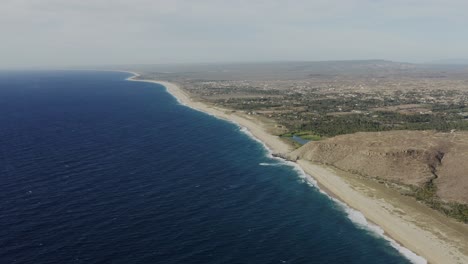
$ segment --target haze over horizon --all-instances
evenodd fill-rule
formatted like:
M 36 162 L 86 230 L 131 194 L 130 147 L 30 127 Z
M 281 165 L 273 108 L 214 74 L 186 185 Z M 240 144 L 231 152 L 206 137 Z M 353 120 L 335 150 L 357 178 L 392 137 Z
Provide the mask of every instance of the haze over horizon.
M 428 62 L 449 59 L 468 59 L 468 34 L 466 34 L 468 2 L 460 0 L 415 0 L 411 1 L 367 0 L 340 1 L 336 0 L 300 1 L 291 2 L 283 0 L 277 1 L 216 1 L 212 0 L 192 1 L 176 0 L 170 1 L 130 0 L 71 0 L 66 2 L 58 0 L 4 0 L 0 5 L 0 27 L 2 35 L 0 68 L 77 66 L 84 65 L 139 64 L 238 62 L 251 61 L 308 61 L 370 59 L 383 59 L 408 62 Z

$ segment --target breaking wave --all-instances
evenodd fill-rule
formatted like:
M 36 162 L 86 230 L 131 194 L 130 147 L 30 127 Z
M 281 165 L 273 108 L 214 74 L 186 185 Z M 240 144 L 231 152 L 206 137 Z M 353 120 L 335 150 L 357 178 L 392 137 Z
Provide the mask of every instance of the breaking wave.
M 375 224 L 368 222 L 364 215 L 359 211 L 352 208 L 343 202 L 333 197 L 321 189 L 320 189 L 316 180 L 310 175 L 305 172 L 297 163 L 285 160 L 279 157 L 273 156 L 273 153 L 264 142 L 255 137 L 248 129 L 237 124 L 240 128 L 241 131 L 252 139 L 262 144 L 267 153 L 265 154 L 270 158 L 276 160 L 278 165 L 274 165 L 273 163 L 260 163 L 261 166 L 271 166 L 286 165 L 292 167 L 302 181 L 312 187 L 316 188 L 339 206 L 346 214 L 349 219 L 358 227 L 367 231 L 376 236 L 387 240 L 390 244 L 393 247 L 403 256 L 411 262 L 415 264 L 426 264 L 427 260 L 401 245 L 393 239 L 387 236 L 382 228 Z

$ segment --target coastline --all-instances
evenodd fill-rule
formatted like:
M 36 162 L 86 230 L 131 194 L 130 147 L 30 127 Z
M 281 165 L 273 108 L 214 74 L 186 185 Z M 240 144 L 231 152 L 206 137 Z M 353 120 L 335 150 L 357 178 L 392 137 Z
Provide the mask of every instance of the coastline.
M 345 177 L 331 168 L 301 160 L 295 163 L 305 172 L 307 180 L 313 183 L 317 182 L 319 186 L 331 196 L 344 203 L 352 212 L 345 209 L 348 215 L 353 214 L 356 219 L 352 219 L 357 225 L 367 226 L 370 231 L 382 236 L 386 239 L 406 257 L 415 263 L 468 263 L 467 252 L 461 252 L 462 246 L 466 241 L 461 241 L 458 245 L 456 240 L 447 240 L 456 230 L 451 230 L 451 226 L 445 226 L 445 222 L 439 221 L 430 221 L 430 226 L 420 224 L 421 216 L 419 211 L 413 212 L 414 208 L 418 206 L 416 202 L 410 206 L 400 206 L 401 200 L 397 199 L 393 200 L 394 197 L 380 197 L 375 190 L 366 192 L 359 185 Z M 163 81 L 135 79 L 141 75 L 134 72 L 128 72 L 135 75 L 126 80 L 148 82 L 163 85 L 171 95 L 175 97 L 179 103 L 196 110 L 201 111 L 244 127 L 258 140 L 274 153 L 289 153 L 293 148 L 278 137 L 270 134 L 261 122 L 244 114 L 229 110 L 211 106 L 191 99 L 177 84 Z M 372 223 L 367 224 L 366 218 Z
M 210 106 L 203 103 L 191 100 L 190 97 L 175 84 L 170 82 L 149 80 L 138 80 L 134 79 L 140 75 L 133 72 L 128 72 L 136 75 L 126 80 L 135 81 L 149 82 L 163 85 L 171 95 L 177 99 L 179 103 L 186 106 L 209 114 L 217 117 L 237 124 L 248 129 L 254 136 L 262 142 L 275 153 L 288 153 L 293 150 L 292 146 L 282 141 L 276 136 L 272 135 L 265 131 L 264 127 L 254 118 L 249 119 L 245 116 L 228 110 Z

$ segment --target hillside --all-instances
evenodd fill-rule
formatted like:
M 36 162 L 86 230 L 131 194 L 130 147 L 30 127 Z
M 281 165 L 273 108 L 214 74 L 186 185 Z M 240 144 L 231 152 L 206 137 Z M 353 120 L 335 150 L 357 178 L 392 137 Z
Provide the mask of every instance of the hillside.
M 406 194 L 412 195 L 438 209 L 448 209 L 452 205 L 468 204 L 468 132 L 443 133 L 428 131 L 390 131 L 388 132 L 368 133 L 364 132 L 339 136 L 323 140 L 308 143 L 290 154 L 290 159 L 301 159 L 332 166 L 347 172 L 389 183 L 395 183 L 401 187 L 406 187 Z

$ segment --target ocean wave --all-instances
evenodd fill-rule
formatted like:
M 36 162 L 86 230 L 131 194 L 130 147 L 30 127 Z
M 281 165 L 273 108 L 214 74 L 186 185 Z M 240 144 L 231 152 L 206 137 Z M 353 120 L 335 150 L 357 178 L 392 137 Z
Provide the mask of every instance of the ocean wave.
M 310 175 L 306 173 L 300 166 L 293 162 L 287 161 L 283 161 L 290 164 L 298 174 L 299 177 L 311 186 L 317 188 L 321 193 L 325 195 L 334 202 L 339 205 L 341 209 L 345 212 L 348 218 L 358 227 L 367 231 L 376 236 L 384 239 L 388 241 L 392 247 L 396 249 L 401 255 L 408 259 L 411 263 L 418 264 L 427 264 L 427 260 L 401 245 L 393 239 L 387 236 L 382 228 L 375 224 L 368 222 L 364 215 L 359 211 L 352 208 L 345 203 L 333 197 L 321 189 L 319 187 L 316 180 Z
M 384 234 L 384 230 L 377 225 L 368 222 L 364 215 L 361 212 L 350 207 L 346 204 L 335 198 L 319 188 L 317 181 L 310 175 L 305 172 L 297 163 L 283 159 L 279 157 L 274 157 L 272 152 L 265 143 L 254 136 L 248 129 L 237 124 L 240 128 L 240 131 L 261 144 L 267 152 L 266 156 L 277 161 L 280 164 L 290 166 L 297 174 L 302 181 L 310 186 L 318 189 L 323 194 L 340 206 L 340 207 L 346 214 L 349 219 L 358 227 L 367 231 L 376 236 L 384 239 L 388 241 L 392 247 L 396 249 L 401 255 L 408 259 L 411 263 L 418 264 L 427 264 L 427 260 L 401 245 L 393 239 Z M 267 163 L 259 163 L 263 166 L 270 166 L 261 164 L 269 164 Z
M 408 249 L 402 246 L 397 242 L 384 234 L 384 230 L 375 224 L 369 223 L 362 213 L 350 207 L 346 204 L 331 196 L 323 190 L 319 188 L 317 181 L 310 175 L 306 173 L 297 163 L 285 160 L 281 158 L 273 156 L 272 150 L 262 141 L 253 135 L 247 128 L 232 120 L 227 120 L 210 113 L 205 112 L 194 108 L 179 101 L 177 97 L 173 95 L 177 100 L 181 104 L 198 111 L 228 122 L 235 124 L 239 129 L 243 133 L 263 146 L 267 157 L 276 161 L 280 164 L 290 166 L 297 174 L 302 181 L 310 186 L 315 188 L 340 206 L 350 220 L 358 227 L 366 230 L 379 237 L 389 241 L 390 245 L 396 249 L 399 253 L 411 262 L 415 264 L 426 264 L 427 260 Z M 269 163 L 260 163 L 261 166 L 270 166 Z
M 263 147 L 267 152 L 267 156 L 269 157 L 273 157 L 273 153 L 271 149 L 262 141 L 256 137 L 245 127 L 244 127 L 239 124 L 235 122 L 232 123 L 236 124 L 239 128 L 239 130 L 250 138 L 262 145 Z
M 337 204 L 346 212 L 347 216 L 354 224 L 360 228 L 365 230 L 376 236 L 380 237 L 390 242 L 390 245 L 396 249 L 402 255 L 410 261 L 415 264 L 426 264 L 427 260 L 404 247 L 394 240 L 386 235 L 385 234 L 383 229 L 377 225 L 372 223 L 369 223 L 365 217 L 362 213 L 350 207 L 344 203 L 335 198 L 329 197 Z
M 274 163 L 262 163 L 264 162 L 258 164 L 261 166 L 279 166 L 282 164 Z
M 310 175 L 306 173 L 300 166 L 293 162 L 283 160 L 284 162 L 289 163 L 298 174 L 299 177 L 311 186 L 317 188 L 321 193 L 325 195 L 339 206 L 346 214 L 349 219 L 358 227 L 367 231 L 376 236 L 384 239 L 388 241 L 392 247 L 396 249 L 401 255 L 408 259 L 411 263 L 418 264 L 426 264 L 427 260 L 401 245 L 393 239 L 387 236 L 382 228 L 375 224 L 368 222 L 364 215 L 359 211 L 352 208 L 345 203 L 333 197 L 321 189 L 318 185 L 316 180 Z

